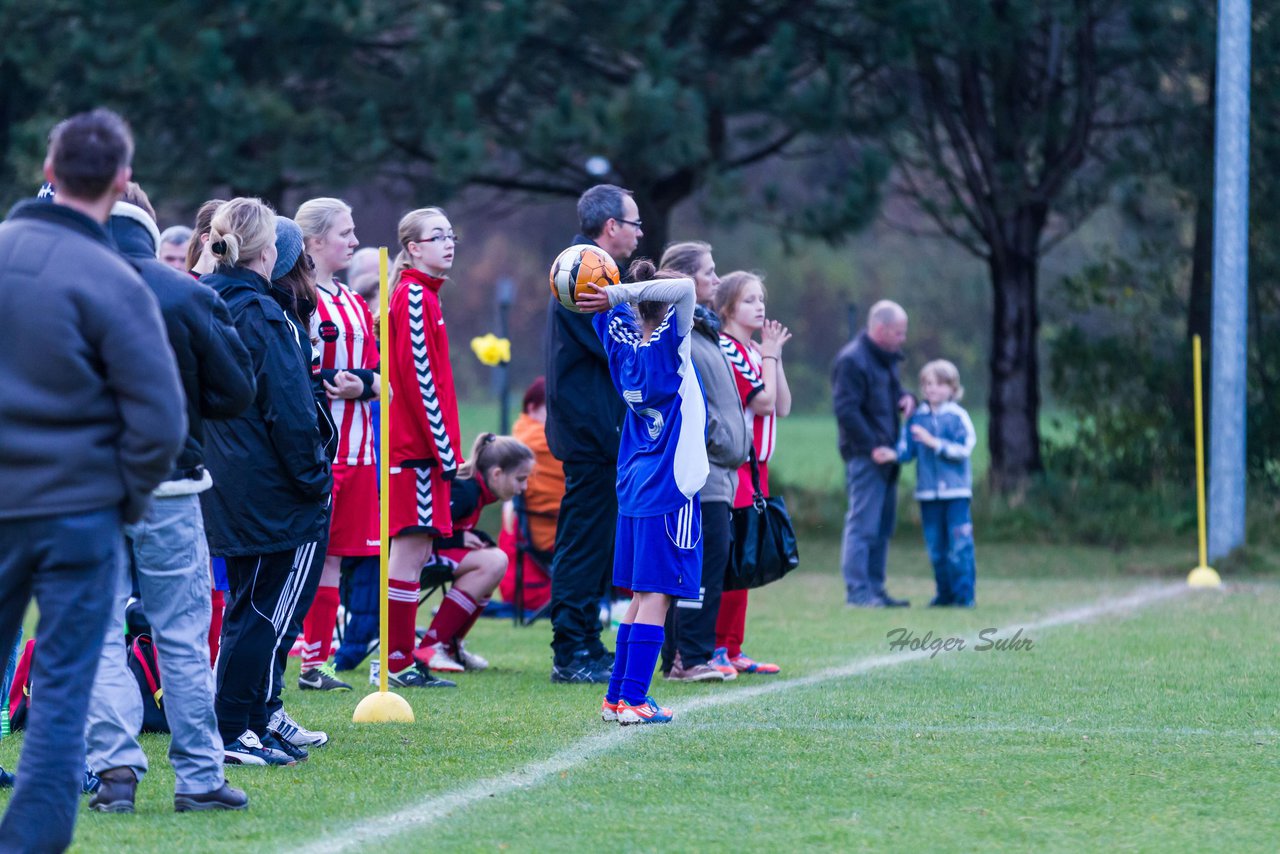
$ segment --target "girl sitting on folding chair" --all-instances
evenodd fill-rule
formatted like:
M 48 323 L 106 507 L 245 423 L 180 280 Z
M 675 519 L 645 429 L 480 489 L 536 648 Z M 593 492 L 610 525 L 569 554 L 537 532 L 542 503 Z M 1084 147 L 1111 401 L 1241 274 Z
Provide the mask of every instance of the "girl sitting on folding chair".
M 524 492 L 534 464 L 534 454 L 526 445 L 511 437 L 485 433 L 478 437 L 467 462 L 462 465 L 452 485 L 450 507 L 452 522 L 452 536 L 436 539 L 432 559 L 423 569 L 423 589 L 428 588 L 434 579 L 452 579 L 453 583 L 414 654 L 415 661 L 431 670 L 445 672 L 486 669 L 488 661 L 465 648 L 464 639 L 484 609 L 507 569 L 509 559 L 488 534 L 476 529 L 483 508 L 491 504 L 506 501 Z

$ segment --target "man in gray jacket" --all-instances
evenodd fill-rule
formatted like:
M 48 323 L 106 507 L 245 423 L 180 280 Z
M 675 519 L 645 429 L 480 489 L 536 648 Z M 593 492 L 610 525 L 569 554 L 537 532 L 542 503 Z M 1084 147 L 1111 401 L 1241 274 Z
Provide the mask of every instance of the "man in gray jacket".
M 662 667 L 667 679 L 692 682 L 723 681 L 726 675 L 709 664 L 715 645 L 715 629 L 732 542 L 731 509 L 738 482 L 738 469 L 749 457 L 752 439 L 738 393 L 734 374 L 719 343 L 720 320 L 709 306 L 719 282 L 708 243 L 690 241 L 671 245 L 663 254 L 661 267 L 694 278 L 698 301 L 691 338 L 692 358 L 706 398 L 707 420 L 707 450 L 710 472 L 700 493 L 703 537 L 702 596 L 697 599 L 677 599 L 667 615 Z
M 10 648 L 33 594 L 40 612 L 32 670 L 33 699 L 14 793 L 0 827 L 0 841 L 18 851 L 61 851 L 71 843 L 85 763 L 84 730 L 87 704 L 108 621 L 122 549 L 121 523 L 137 522 L 146 511 L 151 492 L 170 472 L 187 430 L 182 389 L 154 295 L 113 247 L 103 225 L 131 175 L 132 139 L 121 117 L 101 109 L 66 119 L 52 131 L 44 170 L 58 190 L 55 203 L 35 200 L 17 204 L 0 230 L 0 310 L 8 322 L 0 341 L 0 370 L 6 381 L 0 401 L 0 650 Z

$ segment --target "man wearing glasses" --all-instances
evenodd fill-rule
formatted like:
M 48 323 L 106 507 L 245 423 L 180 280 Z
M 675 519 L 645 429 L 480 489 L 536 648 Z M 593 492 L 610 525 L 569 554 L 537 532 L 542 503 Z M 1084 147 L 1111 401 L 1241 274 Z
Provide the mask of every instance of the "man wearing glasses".
M 590 315 L 574 313 L 552 298 L 549 303 L 546 340 L 547 413 L 546 432 L 550 452 L 565 465 L 566 490 L 560 509 L 552 568 L 551 612 L 554 660 L 551 681 L 558 683 L 608 683 L 613 659 L 600 640 L 599 602 L 609 591 L 617 516 L 616 464 L 624 407 L 611 382 L 606 354 L 592 327 Z M 594 186 L 582 194 L 577 205 L 581 229 L 570 245 L 593 244 L 608 252 L 623 270 L 643 234 L 638 208 L 629 190 L 607 184 Z

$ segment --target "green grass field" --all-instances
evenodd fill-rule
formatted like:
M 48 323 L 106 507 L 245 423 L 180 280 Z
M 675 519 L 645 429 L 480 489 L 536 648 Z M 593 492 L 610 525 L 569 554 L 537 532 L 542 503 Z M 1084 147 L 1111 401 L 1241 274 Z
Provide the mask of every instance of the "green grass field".
M 462 675 L 459 690 L 407 692 L 419 717 L 416 725 L 353 725 L 350 712 L 367 687 L 361 678 L 355 694 L 318 696 L 287 689 L 286 704 L 303 723 L 328 730 L 334 742 L 294 769 L 230 769 L 230 777 L 254 798 L 247 814 L 173 815 L 164 736 L 144 739 L 154 768 L 141 787 L 137 816 L 80 815 L 77 851 L 446 850 L 886 850 L 1274 850 L 1280 829 L 1274 806 L 1280 799 L 1280 687 L 1274 679 L 1280 584 L 1262 575 L 1234 579 L 1223 592 L 1186 592 L 1179 584 L 1194 557 L 1188 549 L 1115 550 L 979 544 L 979 608 L 973 611 L 926 610 L 931 582 L 915 538 L 899 538 L 890 566 L 891 589 L 918 605 L 906 611 L 857 611 L 844 608 L 833 541 L 803 539 L 801 571 L 752 597 L 747 649 L 784 665 L 781 677 L 746 677 L 718 686 L 655 684 L 654 695 L 678 712 L 672 726 L 623 730 L 598 720 L 599 689 L 549 684 L 548 625 L 516 630 L 507 622 L 482 620 L 471 644 L 495 663 L 489 672 Z M 968 648 L 936 655 L 891 650 L 887 634 L 896 628 L 968 640 Z M 988 627 L 1005 639 L 1021 628 L 1033 649 L 978 652 L 975 635 Z M 12 769 L 22 738 L 0 742 L 0 763 Z

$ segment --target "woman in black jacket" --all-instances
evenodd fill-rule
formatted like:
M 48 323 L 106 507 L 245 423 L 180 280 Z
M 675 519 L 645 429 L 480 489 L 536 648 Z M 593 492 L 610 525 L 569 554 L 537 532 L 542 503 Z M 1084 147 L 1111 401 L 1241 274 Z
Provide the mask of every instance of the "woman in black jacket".
M 295 761 L 282 742 L 268 731 L 267 699 L 272 693 L 272 656 L 291 619 L 305 582 L 323 559 L 331 476 L 317 421 L 310 379 L 310 344 L 272 296 L 269 278 L 277 258 L 275 214 L 258 199 L 236 198 L 220 207 L 211 222 L 209 246 L 218 262 L 215 271 L 200 280 L 220 293 L 251 356 L 257 387 L 256 402 L 237 418 L 211 424 L 206 459 L 216 485 L 203 495 L 203 507 L 211 552 L 226 557 L 230 594 L 223 625 L 223 642 L 217 664 L 217 715 L 227 763 L 247 765 L 291 764 Z

